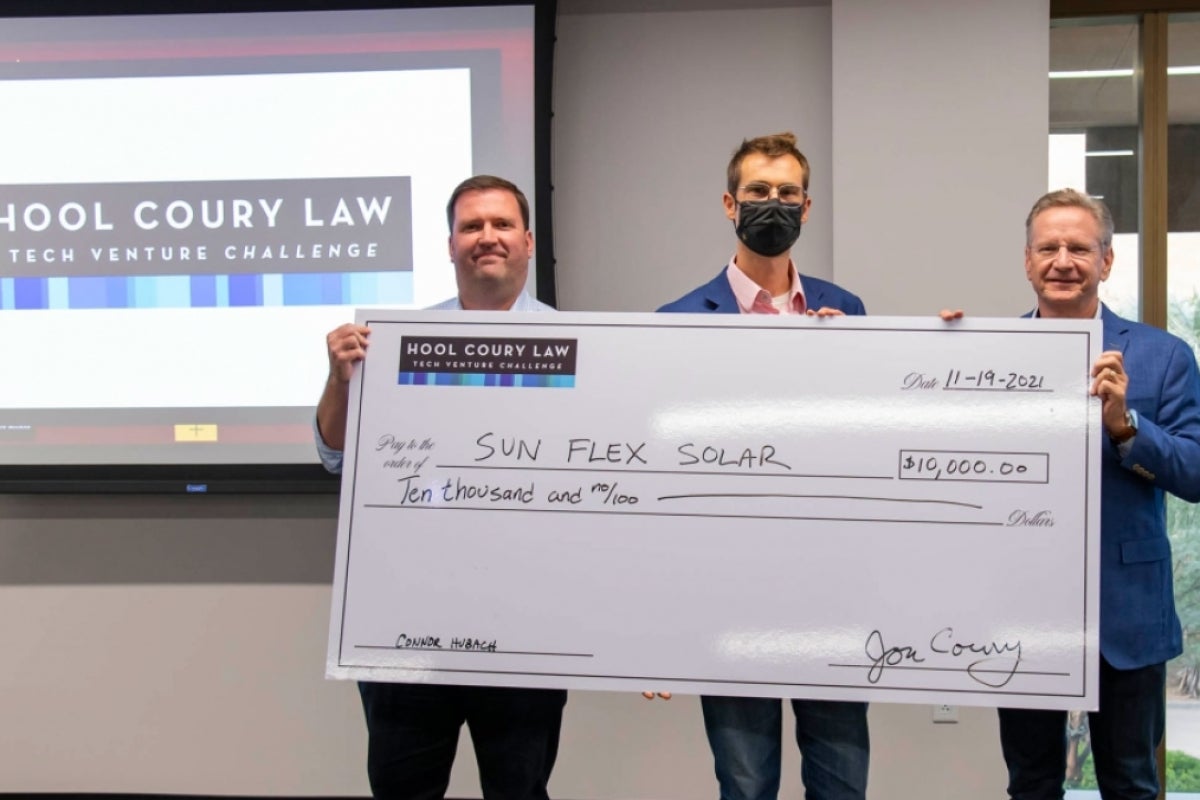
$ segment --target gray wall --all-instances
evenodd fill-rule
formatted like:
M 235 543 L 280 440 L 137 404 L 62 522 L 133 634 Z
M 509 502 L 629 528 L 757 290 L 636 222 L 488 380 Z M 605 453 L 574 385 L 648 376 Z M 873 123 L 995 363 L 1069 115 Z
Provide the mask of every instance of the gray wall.
M 802 270 L 827 279 L 832 275 L 831 34 L 829 5 L 823 7 L 758 9 L 751 11 L 658 12 L 563 15 L 559 20 L 555 78 L 554 160 L 557 275 L 561 308 L 573 310 L 652 310 L 716 274 L 732 255 L 735 238 L 722 206 L 726 168 L 731 153 L 745 137 L 793 129 L 811 163 L 813 207 L 795 254 Z
M 1021 219 L 1046 180 L 1047 0 L 996 3 L 985 0 L 835 0 L 831 5 L 723 0 L 660 0 L 653 2 L 562 0 L 555 85 L 555 201 L 561 306 L 573 310 L 648 310 L 710 277 L 732 253 L 731 230 L 719 206 L 725 161 L 743 136 L 791 128 L 814 163 L 814 210 L 794 255 L 802 271 L 835 279 L 862 295 L 873 313 L 931 313 L 941 305 L 962 305 L 975 314 L 1012 315 L 1029 305 L 1020 265 Z M 365 794 L 363 729 L 353 687 L 322 680 L 336 509 L 330 498 L 254 497 L 0 497 L 0 791 L 70 791 L 307 794 Z M 561 798 L 698 798 L 716 794 L 696 701 L 646 702 L 636 695 L 576 692 L 568 705 L 561 756 L 552 789 Z M 932 725 L 928 706 L 873 705 L 872 798 L 997 796 L 1004 784 L 992 712 L 965 708 L 959 725 Z M 451 793 L 478 797 L 472 758 L 463 749 Z M 795 754 L 789 747 L 784 793 L 799 796 Z
M 836 280 L 861 292 L 870 313 L 927 315 L 944 306 L 964 307 L 974 315 L 1011 316 L 1032 307 L 1032 296 L 1023 273 L 1024 219 L 1035 199 L 1046 190 L 1048 166 L 1048 86 L 1049 32 L 1047 3 L 1030 0 L 1001 4 L 985 0 L 907 0 L 901 3 L 880 3 L 873 0 L 836 0 L 833 5 L 834 44 L 832 64 L 835 198 L 833 214 Z

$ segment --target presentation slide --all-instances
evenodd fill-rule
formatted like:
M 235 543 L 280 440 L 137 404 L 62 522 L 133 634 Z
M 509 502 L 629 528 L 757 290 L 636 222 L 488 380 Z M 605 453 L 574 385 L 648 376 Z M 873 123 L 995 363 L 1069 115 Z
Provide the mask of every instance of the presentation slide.
M 446 200 L 457 182 L 480 171 L 506 176 L 533 194 L 533 7 L 504 7 L 18 19 L 0 20 L 0 104 L 7 120 L 0 133 L 0 364 L 0 465 L 314 464 L 311 418 L 328 370 L 323 336 L 362 307 L 420 308 L 450 297 L 456 289 L 447 250 Z

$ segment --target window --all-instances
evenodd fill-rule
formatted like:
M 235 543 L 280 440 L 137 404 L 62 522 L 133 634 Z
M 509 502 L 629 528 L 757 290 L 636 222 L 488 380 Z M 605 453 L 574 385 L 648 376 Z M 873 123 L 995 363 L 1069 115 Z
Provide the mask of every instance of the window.
M 1101 290 L 1101 299 L 1119 314 L 1165 328 L 1186 341 L 1200 355 L 1200 13 L 1165 14 L 1152 11 L 1131 16 L 1099 16 L 1053 19 L 1051 30 L 1049 189 L 1071 186 L 1103 199 L 1113 212 L 1115 227 L 1113 273 Z M 1184 653 L 1168 665 L 1165 788 L 1171 798 L 1200 794 L 1200 506 L 1168 498 L 1168 527 L 1173 549 L 1176 603 L 1184 629 Z M 1068 798 L 1097 798 L 1084 716 L 1072 714 L 1068 722 Z M 1051 9 L 1056 13 L 1069 3 L 1056 0 Z M 1108 7 L 1133 4 L 1093 3 Z

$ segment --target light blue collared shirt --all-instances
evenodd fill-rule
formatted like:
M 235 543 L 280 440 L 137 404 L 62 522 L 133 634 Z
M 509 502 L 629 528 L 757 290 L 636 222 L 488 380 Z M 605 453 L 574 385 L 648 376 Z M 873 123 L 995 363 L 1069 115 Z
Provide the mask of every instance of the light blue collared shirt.
M 330 473 L 341 474 L 343 465 L 343 451 L 331 448 L 322 440 L 314 412 L 313 425 L 313 433 L 317 451 L 323 465 Z M 509 311 L 534 312 L 541 312 L 554 311 L 554 308 L 535 299 L 523 291 L 515 301 Z M 463 311 L 460 298 L 456 295 L 436 305 L 430 306 L 427 310 L 452 310 Z
M 523 291 L 514 302 L 509 311 L 533 311 L 538 312 L 555 311 L 554 308 L 539 301 L 532 297 L 528 293 Z M 457 295 L 430 307 L 424 310 L 463 310 L 460 299 Z

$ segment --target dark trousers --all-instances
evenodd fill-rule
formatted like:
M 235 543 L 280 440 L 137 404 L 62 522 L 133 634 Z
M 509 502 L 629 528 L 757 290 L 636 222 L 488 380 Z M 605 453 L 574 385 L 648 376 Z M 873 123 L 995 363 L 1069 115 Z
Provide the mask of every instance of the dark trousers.
M 461 726 L 467 723 L 473 741 L 484 800 L 548 800 L 547 785 L 557 754 L 565 691 L 509 688 L 359 682 L 369 736 L 368 775 L 374 797 L 390 800 L 441 800 L 447 790 Z
M 1089 713 L 1089 726 L 1096 774 L 1101 796 L 1105 800 L 1156 800 L 1159 788 L 1156 764 L 1156 750 L 1165 732 L 1165 663 L 1132 670 L 1117 670 L 1101 659 L 1099 685 L 1099 711 Z M 1009 775 L 1008 793 L 1013 800 L 1058 800 L 1064 797 L 1066 746 L 1066 711 L 999 709 L 1001 744 Z
M 781 777 L 782 701 L 772 698 L 702 696 L 701 701 L 706 731 L 712 751 L 721 800 L 777 800 Z M 866 703 L 793 699 L 791 703 L 795 714 L 795 738 L 801 753 L 801 778 L 807 800 L 865 800 L 869 765 L 869 732 Z

